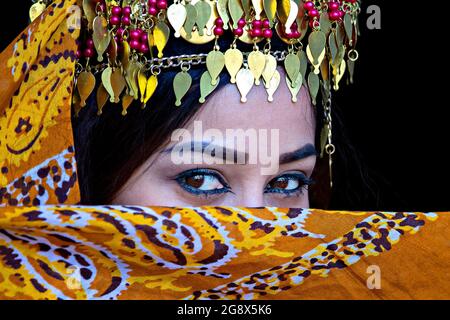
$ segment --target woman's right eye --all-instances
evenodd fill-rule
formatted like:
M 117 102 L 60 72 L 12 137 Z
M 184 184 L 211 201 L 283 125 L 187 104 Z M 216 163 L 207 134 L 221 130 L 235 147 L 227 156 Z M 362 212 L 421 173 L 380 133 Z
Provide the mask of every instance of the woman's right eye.
M 206 196 L 226 193 L 230 191 L 231 189 L 225 181 L 223 177 L 217 172 L 213 170 L 205 169 L 195 169 L 191 170 L 185 171 L 176 176 L 174 180 L 178 183 L 180 187 L 186 191 L 195 195 L 202 196 Z

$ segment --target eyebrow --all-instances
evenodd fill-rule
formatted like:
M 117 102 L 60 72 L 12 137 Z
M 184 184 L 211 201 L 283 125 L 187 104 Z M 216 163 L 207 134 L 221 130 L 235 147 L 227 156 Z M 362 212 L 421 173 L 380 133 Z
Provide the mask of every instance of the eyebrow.
M 216 158 L 216 150 L 222 149 L 222 160 L 226 161 L 229 154 L 233 154 L 233 158 L 234 164 L 241 164 L 243 163 L 238 163 L 239 156 L 245 156 L 245 162 L 243 164 L 247 163 L 249 157 L 248 153 L 244 153 L 234 149 L 229 149 L 223 146 L 214 145 L 209 142 L 201 141 L 193 141 L 180 145 L 181 151 L 184 151 L 185 148 L 190 146 L 190 151 L 195 152 L 199 151 L 199 147 L 201 146 L 201 153 L 205 153 L 204 152 L 206 148 L 212 148 L 211 156 Z M 172 152 L 175 146 L 169 148 L 162 151 L 162 153 L 168 153 Z
M 280 155 L 280 158 L 279 163 L 281 164 L 285 164 L 300 160 L 307 158 L 311 156 L 317 156 L 318 154 L 313 144 L 309 143 L 302 147 L 292 152 L 285 153 Z
M 207 147 L 212 148 L 213 152 L 212 151 L 211 156 L 215 157 L 215 150 L 222 148 L 222 157 L 224 161 L 227 160 L 227 156 L 232 153 L 234 154 L 234 163 L 237 164 L 239 155 L 244 155 L 246 164 L 249 158 L 248 153 L 241 153 L 237 150 L 232 149 L 228 149 L 223 146 L 216 146 L 211 144 L 207 142 L 192 141 L 192 142 L 184 144 L 180 146 L 182 151 L 183 151 L 185 147 L 190 147 L 191 152 L 195 152 L 199 150 L 199 146 L 201 146 L 202 154 Z M 281 154 L 279 160 L 279 164 L 286 164 L 297 161 L 307 158 L 311 156 L 317 156 L 318 154 L 313 144 L 309 143 L 294 151 L 286 153 Z M 168 153 L 172 152 L 175 146 L 169 148 L 162 151 L 161 153 Z

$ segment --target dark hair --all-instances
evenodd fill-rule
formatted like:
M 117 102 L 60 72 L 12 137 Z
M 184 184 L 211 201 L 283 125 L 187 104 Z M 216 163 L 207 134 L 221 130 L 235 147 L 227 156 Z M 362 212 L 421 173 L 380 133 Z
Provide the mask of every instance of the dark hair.
M 109 203 L 135 170 L 169 139 L 174 130 L 185 126 L 203 106 L 197 102 L 200 95 L 199 80 L 206 66 L 191 67 L 189 73 L 193 79 L 193 84 L 180 107 L 175 106 L 175 97 L 172 87 L 173 78 L 179 70 L 164 70 L 158 77 L 158 88 L 148 103 L 146 108 L 142 110 L 140 101 L 135 101 L 128 110 L 128 114 L 124 117 L 121 113 L 121 106 L 108 103 L 103 109 L 103 114 L 98 117 L 95 94 L 91 96 L 87 104 L 73 120 L 73 127 L 82 204 L 104 204 Z M 333 134 L 337 150 L 334 163 L 335 193 L 339 200 L 344 196 L 349 202 L 348 209 L 366 202 L 361 195 L 361 189 L 367 190 L 367 173 L 346 135 L 336 107 L 333 110 Z M 314 175 L 314 179 L 319 182 L 311 188 L 311 206 L 329 209 L 331 196 L 328 183 L 328 159 L 323 159 L 318 161 Z M 211 50 L 212 44 L 192 46 L 171 38 L 171 46 L 165 49 L 165 55 L 191 54 L 197 52 L 207 52 Z M 320 131 L 323 124 L 323 110 L 319 99 L 316 110 L 317 127 L 316 146 L 319 142 Z M 346 181 L 349 168 L 359 171 L 352 184 Z M 221 73 L 219 88 L 229 82 L 229 77 L 225 71 Z M 222 48 L 229 48 L 229 38 L 219 43 Z M 272 50 L 282 47 L 276 41 L 272 43 Z M 372 193 L 364 192 L 365 196 Z M 249 45 L 247 51 L 252 50 Z

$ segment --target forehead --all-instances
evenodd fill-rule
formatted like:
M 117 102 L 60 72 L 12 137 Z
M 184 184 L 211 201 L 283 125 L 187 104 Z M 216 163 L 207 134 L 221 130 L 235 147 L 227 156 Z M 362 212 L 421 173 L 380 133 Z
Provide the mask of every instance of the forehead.
M 306 87 L 302 87 L 297 97 L 297 102 L 292 102 L 291 95 L 285 80 L 285 74 L 280 71 L 281 75 L 281 80 L 280 85 L 274 96 L 274 101 L 270 103 L 267 99 L 267 93 L 263 85 L 254 86 L 248 95 L 248 99 L 246 103 L 240 102 L 240 95 L 236 85 L 228 84 L 222 87 L 207 98 L 207 102 L 201 106 L 200 112 L 196 115 L 195 120 L 202 123 L 203 130 L 214 129 L 220 130 L 224 132 L 228 129 L 241 129 L 245 130 L 252 129 L 258 130 L 263 129 L 278 129 L 280 138 L 280 150 L 289 149 L 296 149 L 307 143 L 314 144 L 315 132 L 315 113 Z M 187 129 L 193 130 L 192 122 Z

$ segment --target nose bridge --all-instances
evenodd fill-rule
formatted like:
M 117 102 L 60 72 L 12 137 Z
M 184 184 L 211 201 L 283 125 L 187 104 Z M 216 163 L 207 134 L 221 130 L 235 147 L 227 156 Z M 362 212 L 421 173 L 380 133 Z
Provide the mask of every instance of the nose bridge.
M 264 176 L 258 175 L 260 177 L 246 180 L 243 184 L 242 189 L 238 197 L 238 201 L 237 205 L 247 207 L 261 207 L 265 206 L 264 187 L 265 189 L 265 180 Z

